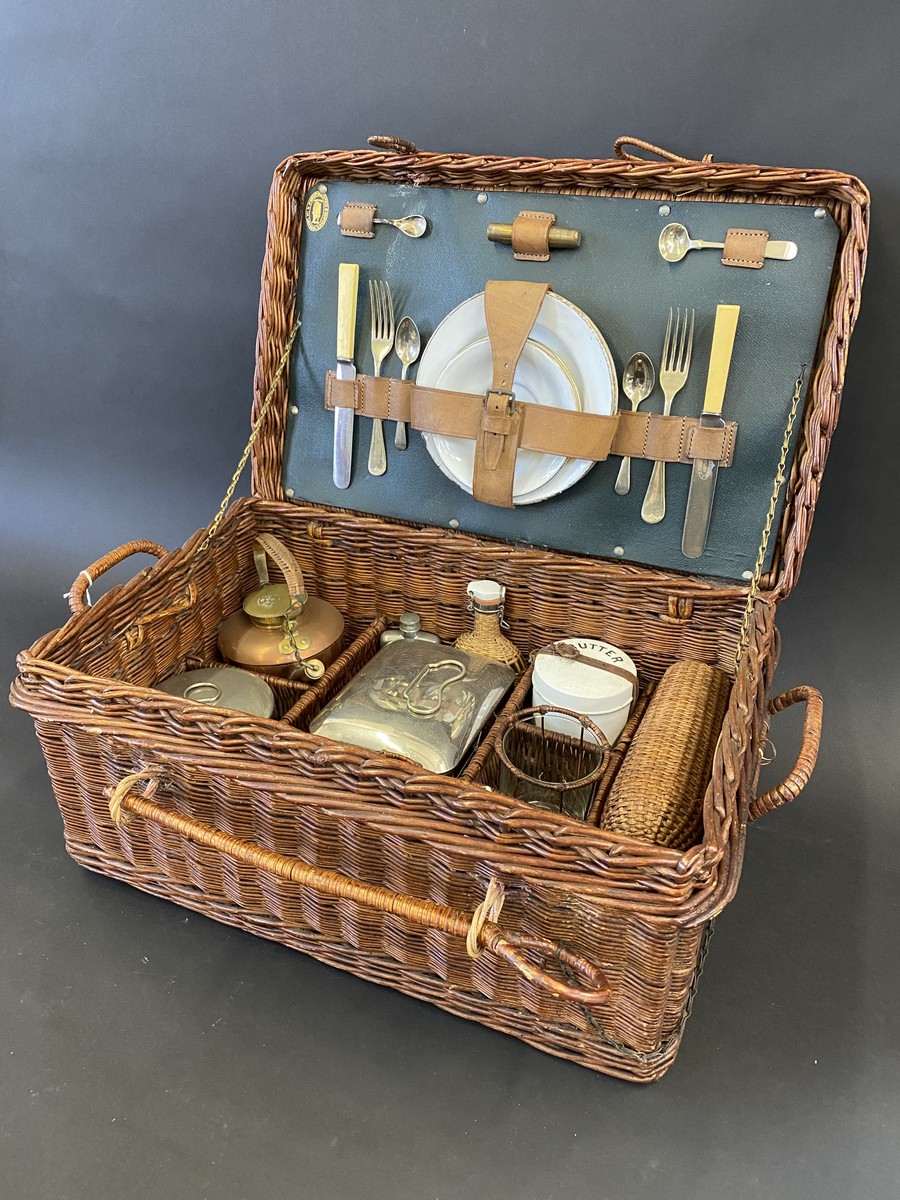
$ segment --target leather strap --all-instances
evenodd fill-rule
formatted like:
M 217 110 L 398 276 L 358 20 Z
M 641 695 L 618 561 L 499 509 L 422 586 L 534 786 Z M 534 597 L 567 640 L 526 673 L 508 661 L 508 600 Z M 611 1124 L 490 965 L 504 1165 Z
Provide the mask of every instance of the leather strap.
M 485 288 L 484 299 L 485 318 L 493 357 L 493 374 L 492 389 L 510 390 L 518 361 L 550 286 L 548 283 L 534 283 L 522 281 L 488 281 Z
M 338 223 L 343 236 L 362 238 L 373 238 L 375 234 L 374 227 L 375 205 L 361 202 L 347 202 L 342 209 L 338 219 Z
M 609 662 L 605 660 L 598 659 L 582 653 L 574 646 L 569 643 L 552 643 L 541 648 L 535 657 L 541 654 L 548 654 L 608 672 L 626 680 L 632 685 L 632 704 L 637 697 L 638 691 L 638 678 L 636 672 Z
M 725 265 L 758 269 L 763 266 L 765 251 L 769 238 L 768 231 L 733 228 L 727 231 L 721 262 Z
M 732 464 L 738 423 L 725 420 L 725 429 L 701 429 L 698 419 L 625 410 L 606 416 L 521 403 L 516 406 L 522 413 L 519 447 L 570 457 L 603 462 L 610 454 L 689 464 L 696 458 L 711 459 L 724 468 Z M 408 422 L 412 427 L 425 432 L 475 439 L 484 408 L 483 396 L 424 387 L 410 380 L 360 375 L 354 380 L 340 380 L 329 370 L 325 384 L 325 408 L 330 411 L 347 406 L 361 416 Z
M 698 457 L 718 462 L 721 467 L 731 466 L 738 425 L 732 421 L 725 421 L 725 429 L 701 429 L 698 418 L 683 417 L 641 412 L 621 411 L 618 429 L 611 448 L 611 454 L 656 461 L 691 463 Z
M 514 258 L 518 260 L 537 261 L 548 261 L 550 256 L 549 249 L 549 230 L 556 220 L 555 214 L 528 210 L 522 210 L 512 223 L 512 244 Z
M 520 281 L 488 281 L 485 288 L 484 303 L 486 324 L 492 352 L 493 375 L 491 388 L 484 397 L 481 418 L 477 427 L 473 477 L 473 495 L 476 500 L 502 507 L 512 507 L 515 462 L 522 432 L 522 413 L 511 391 L 518 360 L 551 285 Z

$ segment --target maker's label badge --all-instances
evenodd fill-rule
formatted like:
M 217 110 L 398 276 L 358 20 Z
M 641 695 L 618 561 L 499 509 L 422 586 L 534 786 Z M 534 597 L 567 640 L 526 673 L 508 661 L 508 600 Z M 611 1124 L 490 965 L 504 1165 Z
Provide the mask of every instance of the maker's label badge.
M 327 194 L 324 190 L 316 189 L 309 194 L 305 208 L 305 219 L 307 227 L 314 232 L 319 230 L 326 224 L 329 213 L 329 202 Z

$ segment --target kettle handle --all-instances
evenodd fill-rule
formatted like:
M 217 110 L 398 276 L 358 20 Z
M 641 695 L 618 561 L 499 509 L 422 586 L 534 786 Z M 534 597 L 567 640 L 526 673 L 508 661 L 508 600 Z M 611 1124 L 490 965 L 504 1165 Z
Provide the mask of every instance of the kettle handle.
M 265 560 L 267 554 L 283 573 L 293 602 L 302 605 L 308 598 L 301 569 L 288 547 L 272 533 L 262 533 L 256 539 L 254 550 L 254 558 L 261 586 L 269 582 Z

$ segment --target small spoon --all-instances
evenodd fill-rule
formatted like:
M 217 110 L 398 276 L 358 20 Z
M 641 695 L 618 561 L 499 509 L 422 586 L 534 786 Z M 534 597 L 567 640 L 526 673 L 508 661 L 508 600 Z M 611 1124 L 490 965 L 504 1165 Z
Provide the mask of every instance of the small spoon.
M 408 316 L 404 316 L 398 325 L 395 342 L 395 351 L 402 364 L 401 379 L 406 379 L 409 366 L 418 359 L 421 348 L 421 340 L 419 331 L 414 321 Z M 394 444 L 397 449 L 404 451 L 407 447 L 407 423 L 399 420 L 396 425 Z
M 638 407 L 652 392 L 655 386 L 656 378 L 654 366 L 646 354 L 639 352 L 631 357 L 625 366 L 622 379 L 623 391 L 631 403 L 632 411 L 637 411 Z M 614 487 L 616 494 L 625 495 L 631 490 L 631 458 L 624 456 Z
M 690 250 L 702 249 L 724 249 L 724 243 L 691 239 L 688 229 L 682 223 L 670 223 L 664 227 L 660 234 L 658 245 L 660 255 L 668 262 L 680 262 Z M 771 259 L 790 260 L 796 257 L 799 250 L 795 242 L 770 240 L 764 249 L 764 257 Z
M 427 219 L 421 215 L 411 215 L 397 219 L 373 218 L 373 223 L 391 225 L 410 238 L 419 238 L 427 231 Z

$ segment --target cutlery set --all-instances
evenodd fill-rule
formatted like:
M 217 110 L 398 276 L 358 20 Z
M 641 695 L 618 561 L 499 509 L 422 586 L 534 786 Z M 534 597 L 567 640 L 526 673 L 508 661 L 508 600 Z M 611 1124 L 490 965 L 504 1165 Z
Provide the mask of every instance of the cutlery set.
M 370 347 L 374 365 L 373 376 L 379 379 L 385 358 L 394 350 L 401 363 L 401 379 L 406 379 L 409 368 L 419 356 L 421 345 L 419 330 L 411 317 L 405 315 L 396 328 L 392 293 L 388 282 L 378 279 L 370 279 L 368 285 L 371 329 Z M 353 381 L 358 377 L 354 360 L 359 268 L 357 263 L 343 263 L 339 265 L 337 327 L 337 379 Z M 351 485 L 354 412 L 352 408 L 335 408 L 333 454 L 333 479 L 335 486 L 344 489 Z M 382 418 L 373 418 L 368 459 L 368 472 L 373 476 L 383 476 L 388 468 Z M 407 449 L 406 423 L 398 420 L 394 439 L 395 449 Z
M 510 387 L 510 415 L 516 411 L 516 402 L 607 417 L 616 413 L 616 378 L 597 389 L 599 353 L 613 363 L 601 333 L 586 314 L 563 298 L 549 295 L 518 354 L 514 376 L 499 392 L 490 380 L 494 342 L 481 311 L 481 296 L 459 305 L 435 330 L 425 356 L 418 327 L 409 315 L 396 320 L 392 288 L 384 278 L 368 279 L 370 346 L 374 379 L 380 378 L 386 360 L 393 351 L 401 364 L 400 379 L 406 381 L 410 367 L 421 359 L 416 385 L 438 389 L 448 397 L 493 396 Z M 726 303 L 717 308 L 703 412 L 679 426 L 652 423 L 672 416 L 673 403 L 688 381 L 694 351 L 696 310 L 670 307 L 657 374 L 649 355 L 639 351 L 628 360 L 622 375 L 622 391 L 634 415 L 659 385 L 663 395 L 662 411 L 643 426 L 629 425 L 626 430 L 652 429 L 658 442 L 671 438 L 665 453 L 625 439 L 614 490 L 621 497 L 631 493 L 633 453 L 654 461 L 640 510 L 641 521 L 652 527 L 666 518 L 666 461 L 690 463 L 691 475 L 681 546 L 683 557 L 699 558 L 705 551 L 719 466 L 731 458 L 697 457 L 704 452 L 721 453 L 728 430 L 721 414 L 740 306 Z M 763 259 L 790 261 L 798 255 L 797 243 L 769 239 L 766 231 L 730 229 L 724 243 L 694 239 L 685 225 L 674 221 L 663 228 L 658 239 L 659 255 L 670 264 L 680 263 L 693 250 L 721 249 L 725 266 L 761 267 Z M 603 453 L 588 461 L 550 451 L 547 444 L 524 442 L 515 453 L 512 505 L 538 503 L 577 483 Z M 359 264 L 343 263 L 339 267 L 336 380 L 357 380 L 354 357 Z M 423 434 L 427 451 L 447 477 L 480 500 L 475 487 L 477 440 L 441 431 Z M 427 232 L 429 222 L 417 215 L 393 219 L 374 217 L 375 205 L 347 205 L 343 233 L 373 237 L 372 225 L 389 225 L 412 239 Z M 334 406 L 333 483 L 343 490 L 351 484 L 354 408 Z M 388 463 L 383 423 L 389 408 L 382 402 L 358 409 L 372 420 L 367 461 L 368 473 L 375 478 L 386 474 Z M 546 220 L 546 250 L 580 247 L 582 231 L 557 227 L 551 215 L 527 212 L 519 216 Z M 396 421 L 393 447 L 400 452 L 408 449 L 407 407 Z M 515 243 L 512 225 L 496 221 L 488 226 L 488 240 Z M 551 304 L 560 302 L 576 315 L 561 323 Z M 369 232 L 358 233 L 358 209 L 365 209 Z M 543 261 L 542 253 L 516 255 Z M 682 443 L 673 448 L 680 427 Z
M 699 429 L 725 429 L 721 415 L 740 307 L 722 304 L 717 307 L 704 404 L 699 421 Z M 674 399 L 686 384 L 690 368 L 695 326 L 695 311 L 670 308 L 659 369 L 659 383 L 664 395 L 663 417 L 670 416 Z M 682 540 L 682 554 L 689 558 L 698 558 L 705 550 L 719 465 L 717 460 L 697 458 L 693 462 Z M 653 365 L 646 354 L 639 352 L 629 360 L 623 373 L 623 389 L 634 410 L 654 391 L 656 377 Z M 654 464 L 641 509 L 641 517 L 648 524 L 658 524 L 666 516 L 666 462 L 658 459 Z M 615 485 L 616 494 L 625 495 L 630 491 L 630 459 L 624 456 Z

